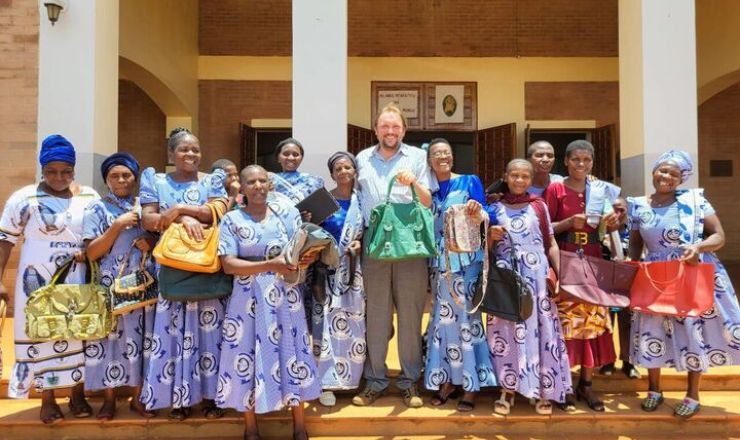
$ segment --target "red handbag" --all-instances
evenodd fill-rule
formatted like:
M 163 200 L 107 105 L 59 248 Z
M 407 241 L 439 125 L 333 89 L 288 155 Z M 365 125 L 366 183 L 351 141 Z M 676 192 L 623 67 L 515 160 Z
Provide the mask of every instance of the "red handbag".
M 690 265 L 677 260 L 634 263 L 640 265 L 630 291 L 630 309 L 644 313 L 664 316 L 687 317 L 697 317 L 710 310 L 714 303 L 714 283 L 715 265 L 710 263 L 700 263 L 696 265 Z

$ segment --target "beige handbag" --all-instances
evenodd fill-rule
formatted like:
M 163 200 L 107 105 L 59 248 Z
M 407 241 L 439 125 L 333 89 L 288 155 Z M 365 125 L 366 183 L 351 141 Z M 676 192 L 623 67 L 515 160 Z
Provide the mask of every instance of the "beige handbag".
M 452 297 L 459 306 L 464 307 L 464 303 L 453 289 L 452 280 L 452 272 L 450 262 L 450 252 L 463 253 L 474 253 L 484 247 L 483 271 L 481 280 L 483 292 L 485 292 L 487 282 L 489 267 L 487 231 L 489 226 L 489 219 L 487 213 L 481 209 L 479 218 L 472 218 L 466 212 L 466 204 L 455 204 L 446 210 L 445 215 L 443 232 L 445 247 L 445 260 L 446 270 L 445 277 Z

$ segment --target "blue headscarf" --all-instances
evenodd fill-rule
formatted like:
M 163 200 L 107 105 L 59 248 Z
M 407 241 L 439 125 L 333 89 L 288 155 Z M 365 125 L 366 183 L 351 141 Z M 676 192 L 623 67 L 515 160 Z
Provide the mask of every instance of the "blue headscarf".
M 138 180 L 140 167 L 135 157 L 128 153 L 124 152 L 117 152 L 107 157 L 101 165 L 101 173 L 105 181 L 109 172 L 114 166 L 122 165 L 128 168 Z
M 74 146 L 64 137 L 58 134 L 54 134 L 47 137 L 42 141 L 41 150 L 39 156 L 39 161 L 42 167 L 46 166 L 49 162 L 59 161 L 74 165 L 76 164 L 76 156 Z
M 670 150 L 663 153 L 656 161 L 653 166 L 653 172 L 661 165 L 667 162 L 671 162 L 678 166 L 681 172 L 681 183 L 684 183 L 693 173 L 693 164 L 690 156 L 687 152 L 679 150 Z

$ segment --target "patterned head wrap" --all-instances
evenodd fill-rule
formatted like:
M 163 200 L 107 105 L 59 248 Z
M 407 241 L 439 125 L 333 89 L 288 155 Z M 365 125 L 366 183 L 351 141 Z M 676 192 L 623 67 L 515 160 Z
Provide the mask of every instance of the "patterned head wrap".
M 59 161 L 74 165 L 76 164 L 76 155 L 73 145 L 64 137 L 58 134 L 54 134 L 45 138 L 42 142 L 41 148 L 39 156 L 39 161 L 42 167 L 46 166 L 49 162 Z
M 356 171 L 357 169 L 357 163 L 355 157 L 352 153 L 344 151 L 340 151 L 333 154 L 329 158 L 327 163 L 330 173 L 332 173 L 334 165 L 337 160 L 344 159 L 348 159 L 352 164 Z
M 138 179 L 140 167 L 135 157 L 128 153 L 124 152 L 119 152 L 111 155 L 106 158 L 101 165 L 101 173 L 104 181 L 106 180 L 109 172 L 114 166 L 122 165 L 128 168 L 134 175 Z
M 671 162 L 679 168 L 681 172 L 681 183 L 684 183 L 693 173 L 693 164 L 690 156 L 687 152 L 679 150 L 670 150 L 663 153 L 656 161 L 653 166 L 653 172 L 661 165 L 667 162 Z

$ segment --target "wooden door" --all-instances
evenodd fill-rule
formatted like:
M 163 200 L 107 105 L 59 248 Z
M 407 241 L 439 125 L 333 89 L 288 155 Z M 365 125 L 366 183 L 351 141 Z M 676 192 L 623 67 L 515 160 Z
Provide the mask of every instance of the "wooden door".
M 364 149 L 376 143 L 376 138 L 374 133 L 372 130 L 357 126 L 348 124 L 347 147 L 347 151 L 355 155 Z
M 593 129 L 591 138 L 595 151 L 594 163 L 592 173 L 598 178 L 609 182 L 613 182 L 617 179 L 616 164 L 617 160 L 616 141 L 616 124 L 612 124 Z
M 241 155 L 241 168 L 256 163 L 257 156 L 256 133 L 255 129 L 245 124 L 240 124 Z
M 476 131 L 475 132 L 476 172 L 486 187 L 503 176 L 505 169 L 507 163 L 516 156 L 516 123 L 512 123 Z

